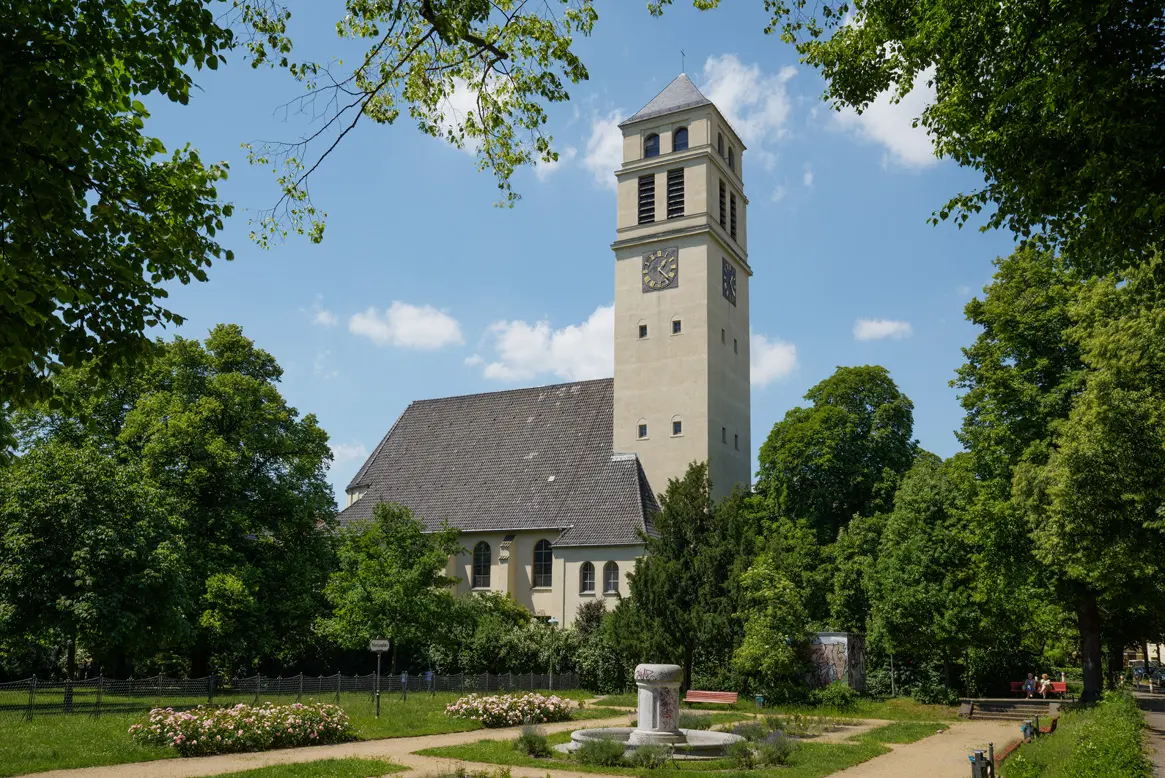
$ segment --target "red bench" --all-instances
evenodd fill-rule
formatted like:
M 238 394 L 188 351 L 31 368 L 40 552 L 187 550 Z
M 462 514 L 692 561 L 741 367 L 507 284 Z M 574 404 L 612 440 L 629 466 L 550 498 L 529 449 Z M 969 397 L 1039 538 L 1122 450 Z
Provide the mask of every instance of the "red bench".
M 1062 682 L 1052 681 L 1051 684 L 1050 694 L 1065 696 L 1067 693 L 1067 682 Z M 1019 694 L 1023 694 L 1023 681 L 1017 682 L 1010 682 L 1010 688 L 1012 693 Z M 1033 697 L 1038 695 L 1038 691 L 1033 691 Z M 1036 680 L 1036 689 L 1038 689 L 1039 682 Z
M 683 700 L 686 703 L 703 703 L 732 705 L 738 701 L 738 693 L 728 692 L 703 691 L 695 690 L 688 690 Z

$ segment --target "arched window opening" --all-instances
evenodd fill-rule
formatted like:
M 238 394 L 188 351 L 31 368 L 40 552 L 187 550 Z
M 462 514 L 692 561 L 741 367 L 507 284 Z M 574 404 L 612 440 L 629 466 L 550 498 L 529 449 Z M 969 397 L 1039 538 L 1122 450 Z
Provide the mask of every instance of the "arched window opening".
M 604 593 L 609 594 L 619 594 L 619 570 L 616 562 L 612 561 L 605 564 L 604 569 Z
M 685 127 L 675 129 L 673 137 L 673 151 L 680 151 L 688 149 L 689 145 L 688 129 Z
M 735 171 L 735 154 L 734 149 L 730 148 L 728 154 L 728 165 L 731 171 Z
M 491 560 L 491 549 L 488 543 L 481 541 L 476 544 L 473 551 L 473 567 L 472 584 L 473 588 L 490 588 Z
M 660 152 L 660 140 L 658 134 L 649 134 L 645 139 L 644 150 L 644 156 L 648 158 L 659 156 Z
M 723 157 L 725 152 L 724 151 L 724 145 L 723 136 L 720 132 L 717 135 L 717 150 L 719 155 Z
M 546 540 L 540 540 L 535 544 L 533 562 L 533 587 L 552 587 L 552 580 L 553 557 L 550 543 Z
M 595 569 L 593 564 L 589 561 L 583 563 L 580 568 L 580 586 L 579 590 L 581 594 L 594 593 L 595 589 Z

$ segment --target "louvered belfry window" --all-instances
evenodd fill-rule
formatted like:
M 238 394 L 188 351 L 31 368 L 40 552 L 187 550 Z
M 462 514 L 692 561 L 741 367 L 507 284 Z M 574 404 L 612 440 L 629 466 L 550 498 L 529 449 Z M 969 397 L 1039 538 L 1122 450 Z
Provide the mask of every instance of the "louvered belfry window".
M 736 197 L 734 193 L 730 197 L 730 235 L 733 240 L 736 240 L 737 236 L 737 220 Z
M 727 192 L 725 183 L 722 179 L 719 183 L 719 223 L 722 229 L 727 229 Z
M 684 170 L 682 169 L 669 170 L 667 174 L 667 215 L 669 219 L 684 216 Z
M 655 222 L 655 175 L 648 175 L 638 178 L 638 223 L 642 224 Z

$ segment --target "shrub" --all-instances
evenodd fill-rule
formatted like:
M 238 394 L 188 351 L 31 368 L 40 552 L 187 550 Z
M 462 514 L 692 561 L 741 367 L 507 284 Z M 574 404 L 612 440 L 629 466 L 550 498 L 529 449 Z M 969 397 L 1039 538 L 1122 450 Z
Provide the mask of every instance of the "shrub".
M 739 736 L 750 742 L 758 741 L 768 735 L 773 730 L 765 723 L 754 721 L 737 723 L 731 730 L 731 733 Z
M 433 778 L 511 778 L 511 772 L 510 768 L 499 768 L 493 771 L 485 770 L 467 770 L 463 767 L 458 767 L 454 771 L 437 773 Z
M 347 714 L 339 706 L 323 703 L 251 706 L 241 703 L 231 707 L 200 706 L 192 710 L 177 712 L 170 708 L 151 710 L 145 723 L 135 724 L 128 729 L 135 743 L 174 748 L 183 756 L 196 756 L 345 742 L 356 738 Z
M 446 707 L 446 715 L 480 721 L 485 727 L 500 727 L 570 720 L 570 702 L 564 698 L 533 693 L 525 694 L 485 696 L 471 694 Z
M 671 747 L 665 744 L 650 744 L 637 747 L 626 760 L 633 767 L 649 769 L 660 769 L 671 764 L 673 757 L 673 751 Z
M 752 744 L 746 741 L 737 741 L 730 744 L 726 750 L 726 755 L 728 759 L 735 768 L 747 770 L 753 769 L 756 765 L 756 756 Z
M 779 732 L 772 732 L 754 744 L 756 754 L 755 759 L 758 766 L 784 766 L 789 764 L 792 757 L 799 747 L 798 743 L 783 733 Z
M 537 758 L 551 756 L 551 750 L 545 732 L 537 727 L 528 725 L 523 727 L 521 733 L 514 743 L 516 750 L 528 756 Z
M 838 680 L 823 688 L 813 690 L 810 694 L 810 701 L 815 705 L 831 707 L 840 710 L 851 710 L 856 706 L 858 695 L 846 682 Z
M 679 726 L 681 729 L 704 730 L 710 729 L 712 725 L 712 718 L 710 715 L 686 711 L 681 711 L 679 715 Z
M 584 741 L 574 753 L 576 759 L 584 764 L 595 766 L 613 767 L 625 765 L 624 755 L 625 747 L 622 741 L 606 738 L 597 739 Z

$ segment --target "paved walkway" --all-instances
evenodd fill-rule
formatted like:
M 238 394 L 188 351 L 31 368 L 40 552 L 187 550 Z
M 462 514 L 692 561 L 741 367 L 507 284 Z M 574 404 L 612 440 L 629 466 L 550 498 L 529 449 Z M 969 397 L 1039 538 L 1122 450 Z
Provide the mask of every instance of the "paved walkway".
M 493 771 L 499 766 L 418 755 L 412 752 L 436 747 L 470 743 L 485 739 L 512 739 L 517 728 L 506 728 L 413 737 L 406 737 L 253 753 L 155 761 L 36 773 L 36 778 L 198 778 L 280 764 L 308 762 L 331 758 L 356 757 L 384 759 L 408 767 L 408 772 L 395 774 L 393 778 L 416 778 L 451 772 L 459 766 Z M 848 778 L 901 778 L 905 776 L 925 776 L 929 778 L 964 778 L 968 773 L 967 756 L 973 749 L 994 741 L 998 750 L 1012 737 L 1015 727 L 1011 723 L 972 721 L 955 723 L 945 732 L 908 745 L 891 745 L 892 752 L 836 774 Z M 544 724 L 543 729 L 549 733 L 601 726 L 627 726 L 630 712 L 613 710 L 611 718 Z M 511 775 L 520 778 L 602 778 L 592 773 L 541 768 L 511 767 Z M 871 721 L 814 739 L 818 741 L 830 741 L 848 738 L 888 722 Z
M 1019 739 L 1015 722 L 981 721 L 973 720 L 953 723 L 947 731 L 910 744 L 889 744 L 892 752 L 834 774 L 841 778 L 902 778 L 906 776 L 924 776 L 928 778 L 965 778 L 970 772 L 968 757 L 972 751 L 978 748 L 986 749 L 989 742 L 993 742 L 998 753 L 1009 742 Z
M 1158 693 L 1150 694 L 1146 692 L 1136 691 L 1134 693 L 1144 714 L 1148 729 L 1146 733 L 1146 744 L 1151 752 L 1157 778 L 1165 778 L 1165 697 Z

